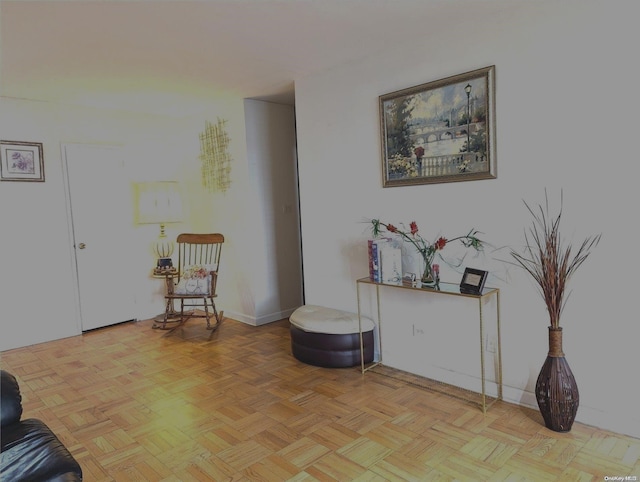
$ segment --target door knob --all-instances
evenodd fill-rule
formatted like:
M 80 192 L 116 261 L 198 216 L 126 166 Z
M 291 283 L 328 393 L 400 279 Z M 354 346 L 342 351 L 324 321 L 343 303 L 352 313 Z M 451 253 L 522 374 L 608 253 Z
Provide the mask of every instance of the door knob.
M 86 247 L 85 243 L 79 243 L 78 248 L 81 249 L 85 249 Z

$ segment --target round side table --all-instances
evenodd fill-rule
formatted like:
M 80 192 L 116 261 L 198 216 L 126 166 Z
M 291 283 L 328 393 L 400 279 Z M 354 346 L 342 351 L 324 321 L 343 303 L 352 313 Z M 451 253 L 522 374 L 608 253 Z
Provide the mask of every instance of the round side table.
M 167 300 L 167 311 L 160 314 L 154 317 L 154 323 L 152 327 L 154 329 L 170 329 L 174 326 L 167 326 L 170 324 L 172 325 L 181 321 L 181 317 L 180 313 L 174 310 L 173 300 Z M 174 286 L 173 280 L 178 274 L 178 270 L 174 268 L 162 269 L 158 268 L 154 268 L 153 273 L 154 278 L 165 278 L 166 292 L 168 294 L 173 294 Z M 165 315 L 166 317 L 166 324 L 165 321 Z

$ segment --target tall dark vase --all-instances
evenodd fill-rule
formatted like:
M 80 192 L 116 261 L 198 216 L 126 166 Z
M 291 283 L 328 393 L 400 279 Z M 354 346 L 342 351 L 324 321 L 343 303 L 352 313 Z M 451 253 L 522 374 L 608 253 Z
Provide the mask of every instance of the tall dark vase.
M 576 415 L 579 403 L 579 394 L 576 382 L 562 349 L 562 327 L 554 328 L 549 326 L 549 352 L 538 377 L 536 385 L 536 394 L 537 402 L 547 428 L 557 432 L 566 432 L 570 431 Z

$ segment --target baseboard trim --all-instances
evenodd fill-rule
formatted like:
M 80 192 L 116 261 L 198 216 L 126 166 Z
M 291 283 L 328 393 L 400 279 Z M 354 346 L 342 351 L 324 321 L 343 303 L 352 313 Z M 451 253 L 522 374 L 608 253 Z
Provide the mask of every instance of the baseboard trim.
M 248 315 L 228 310 L 225 311 L 225 316 L 249 325 L 254 326 L 260 326 L 277 321 L 288 318 L 298 307 L 276 312 L 258 317 Z
M 637 416 L 632 416 L 621 414 L 613 414 L 588 406 L 582 401 L 578 408 L 578 410 L 575 421 L 580 423 L 605 430 L 613 431 L 620 434 L 626 435 L 631 437 L 640 438 L 640 418 Z M 507 386 L 503 386 L 503 399 L 508 402 L 536 410 L 539 410 L 534 392 L 532 392 Z

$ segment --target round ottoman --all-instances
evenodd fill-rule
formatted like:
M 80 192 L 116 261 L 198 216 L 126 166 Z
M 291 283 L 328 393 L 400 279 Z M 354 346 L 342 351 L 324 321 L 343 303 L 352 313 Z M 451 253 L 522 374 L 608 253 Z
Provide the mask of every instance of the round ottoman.
M 311 365 L 329 368 L 353 367 L 361 364 L 360 349 L 360 336 L 358 318 L 358 314 L 314 305 L 304 305 L 294 311 L 290 317 L 290 330 L 292 354 L 298 360 Z M 365 364 L 372 362 L 374 357 L 374 322 L 367 317 L 361 316 Z

